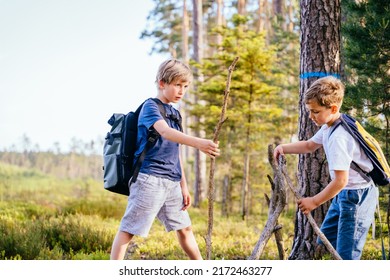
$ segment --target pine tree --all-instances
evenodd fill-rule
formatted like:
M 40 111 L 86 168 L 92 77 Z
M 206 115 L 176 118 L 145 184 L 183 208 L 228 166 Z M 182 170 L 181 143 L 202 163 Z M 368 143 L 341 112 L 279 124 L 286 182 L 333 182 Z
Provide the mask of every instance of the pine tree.
M 346 21 L 342 29 L 345 40 L 344 44 L 345 54 L 346 73 L 348 77 L 346 95 L 344 106 L 347 110 L 355 109 L 354 111 L 359 119 L 366 120 L 365 125 L 368 131 L 384 144 L 384 151 L 389 161 L 390 158 L 390 58 L 390 2 L 387 0 L 368 0 L 366 1 L 346 1 L 343 7 L 346 11 Z

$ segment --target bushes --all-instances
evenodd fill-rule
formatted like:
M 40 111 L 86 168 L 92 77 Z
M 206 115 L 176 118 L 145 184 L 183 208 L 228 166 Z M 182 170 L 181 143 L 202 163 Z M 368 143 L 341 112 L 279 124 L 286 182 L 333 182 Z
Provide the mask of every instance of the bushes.
M 108 258 L 108 254 L 115 232 L 115 227 L 102 219 L 98 216 L 86 216 L 78 214 L 64 215 L 53 212 L 49 216 L 44 208 L 33 204 L 25 204 L 13 206 L 9 204 L 7 210 L 0 212 L 0 259 L 22 259 L 26 260 L 41 259 L 81 259 L 80 254 L 87 259 L 103 259 Z M 4 202 L 1 206 L 5 206 Z
M 116 231 L 109 230 L 107 225 L 102 224 L 98 216 L 85 216 L 76 214 L 74 215 L 55 217 L 43 222 L 44 234 L 50 248 L 54 248 L 57 246 L 63 250 L 66 253 L 78 252 L 89 253 L 101 250 L 108 250 L 110 247 Z
M 12 221 L 9 219 L 0 216 L 0 252 L 2 252 L 1 257 L 3 259 L 18 259 L 18 258 L 30 260 L 31 259 L 35 259 L 40 253 L 41 249 L 46 247 L 44 236 L 42 235 L 41 226 L 37 223 L 26 221 Z

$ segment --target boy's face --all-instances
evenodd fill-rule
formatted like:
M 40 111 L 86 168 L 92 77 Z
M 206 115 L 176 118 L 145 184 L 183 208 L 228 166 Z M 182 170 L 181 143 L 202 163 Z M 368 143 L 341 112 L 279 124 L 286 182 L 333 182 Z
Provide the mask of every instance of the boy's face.
M 178 103 L 182 98 L 186 92 L 188 88 L 189 84 L 189 82 L 178 80 L 176 80 L 169 84 L 166 83 L 162 81 L 159 82 L 159 88 L 162 93 L 164 99 L 166 99 L 167 103 Z
M 339 117 L 339 106 L 335 105 L 331 105 L 330 107 L 320 106 L 317 101 L 312 100 L 307 103 L 306 102 L 306 107 L 309 113 L 309 118 L 318 126 L 323 126 L 321 125 L 326 124 L 329 126 L 331 126 L 335 120 Z

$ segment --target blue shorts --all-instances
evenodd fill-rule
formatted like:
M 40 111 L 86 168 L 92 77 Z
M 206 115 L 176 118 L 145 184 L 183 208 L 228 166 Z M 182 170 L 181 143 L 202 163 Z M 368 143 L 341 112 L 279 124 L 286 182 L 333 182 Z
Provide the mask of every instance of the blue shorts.
M 188 212 L 182 210 L 183 206 L 183 197 L 180 185 L 180 182 L 176 182 L 168 179 L 157 177 L 142 173 L 138 174 L 137 181 L 130 186 L 130 195 L 128 199 L 127 208 L 121 222 L 119 230 L 135 235 L 146 237 L 148 234 L 156 216 L 162 223 L 167 231 L 178 230 L 191 226 L 191 221 Z

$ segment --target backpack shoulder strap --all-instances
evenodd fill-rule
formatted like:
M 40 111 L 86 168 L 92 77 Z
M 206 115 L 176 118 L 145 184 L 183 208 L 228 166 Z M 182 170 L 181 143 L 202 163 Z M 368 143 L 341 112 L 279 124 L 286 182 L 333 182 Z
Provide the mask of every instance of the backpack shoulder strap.
M 167 115 L 166 110 L 162 101 L 157 98 L 149 98 L 152 100 L 158 105 L 159 109 L 160 112 L 164 119 L 167 120 L 168 116 Z
M 168 119 L 172 120 L 178 125 L 181 132 L 183 131 L 182 124 L 182 118 L 180 113 L 177 109 L 178 115 L 179 116 L 177 116 L 173 114 L 167 114 L 166 111 L 165 107 L 162 101 L 157 98 L 151 98 L 152 100 L 156 102 L 159 107 L 160 112 L 163 117 L 167 122 Z
M 355 120 L 351 117 L 345 114 L 341 114 L 340 118 L 338 119 L 339 123 L 338 125 L 340 125 L 341 124 L 345 129 L 357 142 L 360 146 L 360 141 L 357 139 L 355 134 L 349 124 L 350 123 L 354 121 Z M 352 161 L 349 167 L 361 175 L 360 176 L 368 182 L 371 182 L 371 178 L 367 174 L 358 164 L 353 161 Z
M 131 183 L 134 183 L 137 179 L 139 171 L 142 165 L 142 164 L 147 152 L 151 149 L 160 135 L 159 134 L 153 127 L 148 131 L 147 140 L 147 142 L 144 149 L 143 150 L 137 159 L 132 169 L 131 173 L 133 174 L 131 178 Z M 152 100 L 156 102 L 159 106 L 160 113 L 164 116 L 165 114 L 165 109 L 163 105 L 156 101 L 157 98 L 149 98 Z M 138 114 L 146 101 L 146 99 L 139 107 L 137 110 Z
M 340 118 L 336 120 L 333 124 L 329 133 L 328 138 L 331 136 L 336 129 L 337 128 L 341 125 L 342 125 L 342 122 Z

